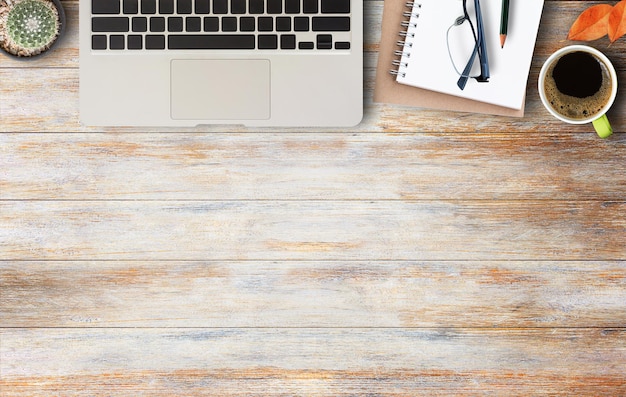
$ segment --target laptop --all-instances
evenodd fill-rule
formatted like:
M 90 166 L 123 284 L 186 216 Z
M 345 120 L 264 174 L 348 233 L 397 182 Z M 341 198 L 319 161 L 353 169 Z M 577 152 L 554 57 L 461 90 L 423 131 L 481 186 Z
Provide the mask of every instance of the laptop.
M 308 126 L 331 127 L 354 126 L 360 122 L 363 112 L 363 0 L 81 0 L 80 13 L 80 120 L 86 126 L 194 126 L 210 124 L 237 124 L 249 126 Z

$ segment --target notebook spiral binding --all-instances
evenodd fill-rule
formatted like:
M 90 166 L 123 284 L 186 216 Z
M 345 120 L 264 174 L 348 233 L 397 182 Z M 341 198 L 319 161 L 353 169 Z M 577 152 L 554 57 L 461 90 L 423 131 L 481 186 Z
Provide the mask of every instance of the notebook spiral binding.
M 394 68 L 389 71 L 392 75 L 404 77 L 405 75 L 404 69 L 408 66 L 408 62 L 401 60 L 403 59 L 410 58 L 412 45 L 412 40 L 415 36 L 415 33 L 411 30 L 417 27 L 416 19 L 420 16 L 419 11 L 421 4 L 413 1 L 409 1 L 404 5 L 410 10 L 403 12 L 403 16 L 405 19 L 401 24 L 402 29 L 399 33 L 401 39 L 396 42 L 396 45 L 402 49 L 394 51 L 394 55 L 398 58 L 392 61 Z

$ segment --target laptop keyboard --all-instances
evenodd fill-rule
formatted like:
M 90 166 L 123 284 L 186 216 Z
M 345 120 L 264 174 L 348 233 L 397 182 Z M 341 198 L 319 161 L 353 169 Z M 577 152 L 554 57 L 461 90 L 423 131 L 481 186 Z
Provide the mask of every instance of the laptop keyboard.
M 97 51 L 182 50 L 350 50 L 350 20 L 350 0 L 91 0 L 91 49 Z

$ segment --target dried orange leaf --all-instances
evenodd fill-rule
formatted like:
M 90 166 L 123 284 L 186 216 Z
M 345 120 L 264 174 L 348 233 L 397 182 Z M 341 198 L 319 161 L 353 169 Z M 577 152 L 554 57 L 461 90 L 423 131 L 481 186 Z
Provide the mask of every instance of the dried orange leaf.
M 614 6 L 609 16 L 608 23 L 608 33 L 611 43 L 613 42 L 625 34 L 626 34 L 626 0 L 621 0 L 618 4 Z
M 608 33 L 608 20 L 613 7 L 613 6 L 606 4 L 599 4 L 590 7 L 581 13 L 577 19 L 572 25 L 568 35 L 568 39 L 580 41 L 590 41 L 598 39 L 604 36 Z

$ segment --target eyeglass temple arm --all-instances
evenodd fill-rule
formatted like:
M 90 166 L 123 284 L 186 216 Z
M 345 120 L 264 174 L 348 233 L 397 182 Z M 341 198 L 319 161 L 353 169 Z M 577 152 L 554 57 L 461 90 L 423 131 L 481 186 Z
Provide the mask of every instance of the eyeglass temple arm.
M 480 8 L 479 0 L 474 0 L 477 19 L 477 23 L 478 37 L 471 56 L 463 71 L 463 72 L 457 82 L 457 86 L 462 90 L 464 89 L 467 83 L 471 69 L 477 53 L 479 56 L 481 75 L 475 79 L 480 82 L 487 82 L 490 76 L 489 71 L 488 59 L 486 47 L 486 43 L 484 37 L 484 31 L 482 18 L 482 14 Z
M 464 89 L 466 85 L 469 78 L 469 75 L 477 53 L 478 53 L 478 44 L 476 44 L 468 62 L 467 63 L 462 73 L 457 82 L 457 86 L 462 90 Z M 482 61 L 481 63 L 481 72 L 482 70 Z M 481 74 L 482 76 L 482 71 Z
M 485 37 L 483 23 L 482 13 L 480 7 L 479 0 L 475 0 L 475 5 L 477 17 L 478 43 L 477 43 L 480 47 L 479 54 L 481 70 L 481 75 L 476 79 L 480 82 L 487 82 L 490 76 L 489 70 L 488 57 Z

